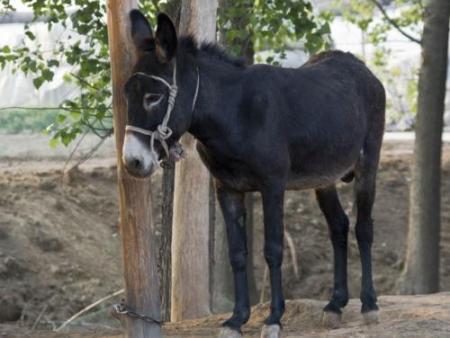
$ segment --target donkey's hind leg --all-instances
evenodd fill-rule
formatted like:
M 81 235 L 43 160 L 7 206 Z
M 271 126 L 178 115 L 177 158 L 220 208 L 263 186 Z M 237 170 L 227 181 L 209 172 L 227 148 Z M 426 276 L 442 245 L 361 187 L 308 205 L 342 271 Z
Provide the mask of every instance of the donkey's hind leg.
M 349 226 L 349 220 L 340 203 L 335 185 L 329 187 L 316 190 L 316 195 L 319 206 L 323 213 L 328 223 L 329 231 L 334 253 L 334 289 L 332 297 L 329 303 L 325 306 L 324 311 L 323 324 L 329 328 L 336 328 L 340 326 L 341 309 L 347 304 L 348 300 L 347 275 L 347 246 Z
M 378 310 L 376 293 L 373 285 L 371 248 L 373 241 L 373 230 L 372 209 L 375 197 L 376 189 L 376 175 L 379 157 L 379 153 L 371 154 L 365 153 L 357 164 L 355 187 L 355 193 L 357 212 L 357 217 L 355 231 L 359 249 L 362 269 L 361 291 L 360 296 L 362 304 L 361 311 L 367 324 L 378 322 Z

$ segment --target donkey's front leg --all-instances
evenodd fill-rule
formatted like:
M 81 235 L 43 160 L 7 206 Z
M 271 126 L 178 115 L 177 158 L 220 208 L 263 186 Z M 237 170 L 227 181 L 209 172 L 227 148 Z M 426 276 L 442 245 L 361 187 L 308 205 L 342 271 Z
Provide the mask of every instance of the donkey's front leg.
M 248 321 L 250 314 L 250 307 L 246 268 L 247 256 L 246 234 L 245 221 L 245 207 L 244 200 L 245 194 L 219 186 L 217 188 L 217 195 L 223 214 L 226 225 L 229 250 L 229 256 L 234 276 L 235 305 L 232 317 L 222 324 L 229 330 L 222 330 L 221 337 L 233 337 L 240 336 L 239 332 L 242 325 Z
M 285 310 L 285 306 L 282 288 L 281 268 L 283 256 L 283 214 L 284 192 L 285 186 L 281 184 L 269 187 L 263 190 L 262 194 L 264 217 L 264 234 L 265 238 L 264 249 L 264 255 L 269 268 L 271 287 L 271 298 L 270 315 L 265 321 L 266 326 L 264 327 L 262 337 L 278 337 L 281 326 L 281 318 Z

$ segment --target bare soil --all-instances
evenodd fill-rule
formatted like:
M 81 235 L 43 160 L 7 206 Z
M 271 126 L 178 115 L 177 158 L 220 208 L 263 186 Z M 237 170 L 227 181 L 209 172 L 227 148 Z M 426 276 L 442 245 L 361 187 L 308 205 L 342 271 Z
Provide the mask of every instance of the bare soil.
M 288 300 L 286 304 L 286 310 L 283 320 L 283 338 L 322 338 L 326 337 L 341 338 L 355 337 L 368 338 L 390 338 L 394 337 L 421 338 L 450 338 L 450 292 L 430 295 L 416 296 L 379 296 L 379 303 L 381 307 L 380 319 L 379 324 L 365 325 L 359 312 L 360 306 L 359 300 L 354 299 L 349 302 L 343 315 L 341 328 L 329 330 L 322 327 L 321 322 L 322 311 L 325 301 L 321 301 L 308 299 Z M 169 338 L 217 337 L 221 323 L 228 315 L 223 314 L 200 319 L 168 324 L 163 327 L 163 336 Z M 86 332 L 57 333 L 49 331 L 32 331 L 10 325 L 3 325 L 0 337 L 17 338 L 82 338 L 126 338 L 119 330 L 101 330 Z M 243 338 L 255 338 L 260 337 L 260 331 L 263 324 L 263 320 L 269 311 L 269 303 L 253 306 L 251 319 L 243 328 Z
M 93 159 L 65 177 L 60 170 L 64 163 L 59 159 L 0 159 L 0 337 L 77 337 L 88 332 L 94 337 L 117 336 L 118 323 L 108 319 L 108 302 L 69 328 L 77 331 L 72 335 L 59 335 L 40 330 L 52 330 L 75 313 L 103 296 L 113 293 L 122 287 L 120 241 L 117 231 L 118 211 L 114 158 Z M 395 298 L 382 296 L 380 303 L 383 309 L 382 323 L 370 329 L 360 328 L 359 303 L 353 300 L 346 311 L 344 328 L 327 333 L 319 329 L 320 311 L 324 301 L 297 300 L 288 303 L 288 311 L 284 318 L 286 333 L 293 337 L 346 337 L 350 336 L 379 337 L 450 337 L 450 294 L 440 296 Z M 374 210 L 375 228 L 374 259 L 374 272 L 375 284 L 380 295 L 397 294 L 396 282 L 403 268 L 409 199 L 410 170 L 412 155 L 410 142 L 385 144 L 379 173 L 377 199 Z M 326 224 L 316 204 L 314 194 L 307 192 L 288 192 L 285 203 L 285 228 L 293 240 L 300 273 L 295 277 L 291 253 L 286 249 L 283 271 L 285 296 L 289 299 L 303 298 L 324 300 L 329 297 L 332 285 L 332 254 Z M 447 144 L 443 160 L 442 196 L 441 291 L 450 291 L 450 150 Z M 167 332 L 176 336 L 187 336 L 190 329 L 193 336 L 212 336 L 222 317 L 212 317 L 205 320 L 183 324 L 179 327 L 167 326 Z M 264 262 L 262 258 L 262 213 L 258 194 L 256 195 L 255 224 L 255 272 L 258 289 L 263 287 Z M 351 296 L 357 298 L 359 294 L 360 267 L 358 250 L 352 231 L 349 249 L 349 287 Z M 245 330 L 251 336 L 259 330 L 267 307 L 259 306 Z M 339 188 L 344 208 L 352 215 L 352 184 L 341 184 Z M 153 203 L 156 222 L 160 223 L 160 175 L 154 180 Z M 382 335 L 386 326 L 399 331 L 397 335 Z

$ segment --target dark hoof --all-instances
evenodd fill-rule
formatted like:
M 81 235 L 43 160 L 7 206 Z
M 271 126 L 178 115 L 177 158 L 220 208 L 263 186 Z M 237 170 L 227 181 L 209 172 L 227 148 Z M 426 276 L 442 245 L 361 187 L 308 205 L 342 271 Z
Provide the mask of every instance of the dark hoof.
M 365 324 L 367 325 L 378 324 L 379 322 L 379 311 L 377 310 L 373 310 L 363 313 L 362 313 L 364 321 Z
M 243 335 L 239 332 L 235 330 L 225 326 L 226 327 L 222 327 L 219 333 L 218 338 L 241 338 L 242 336 Z
M 280 325 L 276 324 L 271 324 L 273 325 L 264 325 L 261 332 L 261 338 L 281 338 L 281 329 Z
M 340 328 L 341 324 L 342 314 L 334 312 L 328 311 L 324 311 L 323 313 L 322 322 L 323 326 L 328 329 L 336 329 Z

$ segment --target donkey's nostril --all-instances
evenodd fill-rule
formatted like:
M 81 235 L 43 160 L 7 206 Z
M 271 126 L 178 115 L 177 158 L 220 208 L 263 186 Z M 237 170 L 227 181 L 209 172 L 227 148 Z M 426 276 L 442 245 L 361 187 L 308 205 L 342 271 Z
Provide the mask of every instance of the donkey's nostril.
M 133 159 L 132 162 L 132 166 L 133 168 L 139 170 L 137 169 L 141 169 L 142 164 L 140 160 L 138 159 Z

